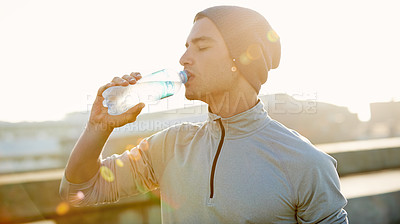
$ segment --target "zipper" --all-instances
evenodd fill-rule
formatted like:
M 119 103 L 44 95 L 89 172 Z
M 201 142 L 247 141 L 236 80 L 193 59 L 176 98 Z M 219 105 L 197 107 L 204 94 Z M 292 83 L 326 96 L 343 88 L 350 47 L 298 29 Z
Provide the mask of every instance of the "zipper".
M 225 136 L 225 130 L 221 120 L 221 118 L 217 119 L 217 123 L 218 121 L 220 128 L 221 126 L 221 136 L 217 151 L 213 161 L 211 173 L 210 180 L 210 199 L 212 199 L 214 195 L 214 178 L 215 170 L 218 158 L 220 154 Z

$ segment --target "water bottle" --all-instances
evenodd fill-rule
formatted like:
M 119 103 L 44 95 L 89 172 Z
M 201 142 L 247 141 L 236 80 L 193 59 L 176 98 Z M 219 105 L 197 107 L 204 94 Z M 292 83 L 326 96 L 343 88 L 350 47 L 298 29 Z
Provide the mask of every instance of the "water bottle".
M 185 71 L 176 72 L 169 69 L 162 69 L 164 70 L 157 71 L 148 75 L 144 75 L 136 84 L 125 86 L 116 86 L 110 87 L 103 92 L 102 96 L 104 97 L 103 106 L 108 108 L 108 113 L 111 115 L 118 115 L 125 112 L 140 102 L 151 102 L 166 98 L 173 95 L 178 92 L 182 84 L 186 83 L 188 79 L 187 74 Z

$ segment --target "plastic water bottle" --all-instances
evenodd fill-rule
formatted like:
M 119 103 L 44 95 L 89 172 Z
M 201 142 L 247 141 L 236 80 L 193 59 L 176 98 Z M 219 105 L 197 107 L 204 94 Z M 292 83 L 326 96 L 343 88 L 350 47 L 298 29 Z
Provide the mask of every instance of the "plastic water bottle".
M 177 72 L 169 69 L 165 69 L 143 76 L 135 85 L 121 86 L 116 86 L 110 87 L 103 92 L 102 96 L 104 97 L 103 106 L 108 108 L 108 113 L 111 115 L 118 115 L 125 112 L 134 106 L 141 102 L 151 102 L 166 98 L 173 95 L 178 92 L 182 84 L 186 83 L 188 79 L 186 71 Z

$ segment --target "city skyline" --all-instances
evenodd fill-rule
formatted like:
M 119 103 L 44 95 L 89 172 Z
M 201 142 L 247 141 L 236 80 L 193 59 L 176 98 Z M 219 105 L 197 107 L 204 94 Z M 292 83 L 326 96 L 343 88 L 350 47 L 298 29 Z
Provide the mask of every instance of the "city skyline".
M 360 122 L 354 113 L 349 112 L 347 108 L 311 100 L 306 101 L 298 100 L 286 94 L 275 94 L 260 97 L 270 117 L 289 128 L 294 130 L 316 145 L 338 142 L 360 141 L 387 138 L 400 138 L 400 102 L 390 103 L 377 103 L 371 105 L 371 120 L 367 122 Z M 71 150 L 76 142 L 85 126 L 89 114 L 77 112 L 68 115 L 65 119 L 58 121 L 11 123 L 0 122 L 0 152 L 1 158 L 0 173 L 20 172 L 24 171 L 64 167 Z M 103 156 L 109 156 L 115 153 L 121 153 L 125 150 L 131 148 L 142 139 L 171 126 L 186 122 L 196 123 L 206 121 L 208 109 L 205 105 L 173 110 L 143 114 L 138 117 L 137 121 L 115 129 L 112 134 L 103 152 Z

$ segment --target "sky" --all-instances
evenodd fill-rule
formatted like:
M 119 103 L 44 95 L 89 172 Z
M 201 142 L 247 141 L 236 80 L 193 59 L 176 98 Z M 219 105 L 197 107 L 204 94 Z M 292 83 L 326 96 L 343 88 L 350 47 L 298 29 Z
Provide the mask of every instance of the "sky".
M 280 66 L 270 72 L 268 82 L 261 88 L 261 94 L 286 93 L 296 98 L 321 101 L 349 107 L 350 111 L 358 113 L 361 119 L 368 119 L 369 102 L 400 100 L 400 96 L 396 82 L 400 73 L 399 61 L 400 57 L 399 3 L 395 0 L 353 1 L 290 0 L 272 1 L 268 0 L 192 1 L 153 1 L 136 1 L 72 0 L 68 1 L 46 0 L 0 0 L 0 99 L 2 103 L 0 111 L 0 121 L 14 122 L 56 120 L 63 119 L 66 114 L 77 111 L 88 111 L 98 88 L 111 81 L 113 77 L 136 71 L 146 74 L 165 68 L 180 70 L 179 59 L 185 50 L 185 41 L 191 29 L 194 15 L 199 11 L 215 5 L 237 5 L 254 9 L 263 14 L 280 37 L 282 46 L 282 56 Z M 161 103 L 147 106 L 145 112 L 197 105 L 197 101 L 186 101 L 182 90 L 177 95 Z

